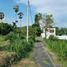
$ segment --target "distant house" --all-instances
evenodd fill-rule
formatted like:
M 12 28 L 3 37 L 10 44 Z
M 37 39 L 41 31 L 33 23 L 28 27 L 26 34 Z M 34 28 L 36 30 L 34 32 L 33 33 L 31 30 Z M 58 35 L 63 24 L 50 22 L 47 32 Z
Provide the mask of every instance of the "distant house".
M 46 32 L 46 38 L 48 39 L 51 35 L 56 36 L 56 28 L 52 27 L 54 28 L 47 28 L 47 31 L 45 32 L 45 28 L 44 28 L 42 33 L 41 34 L 42 38 L 45 38 L 45 34 Z
M 42 38 L 45 38 L 45 32 L 46 34 L 46 37 L 48 40 L 51 35 L 52 35 L 57 38 L 59 39 L 66 40 L 67 40 L 67 35 L 60 35 L 62 36 L 56 35 L 56 28 L 55 27 L 51 27 L 47 28 L 47 29 L 46 33 L 45 31 L 45 25 L 42 20 L 39 21 L 39 22 L 41 30 L 43 31 L 41 34 Z
M 46 38 L 49 38 L 50 35 L 56 36 L 56 28 L 54 27 L 47 28 L 47 31 L 45 32 L 45 25 L 41 19 L 39 22 L 41 30 L 43 31 L 41 34 L 42 38 L 45 38 L 45 34 L 46 32 Z

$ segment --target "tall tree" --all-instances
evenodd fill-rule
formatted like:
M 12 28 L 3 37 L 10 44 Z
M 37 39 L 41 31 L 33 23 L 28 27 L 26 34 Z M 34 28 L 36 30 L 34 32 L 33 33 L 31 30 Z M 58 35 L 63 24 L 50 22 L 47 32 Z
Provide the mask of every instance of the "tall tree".
M 13 8 L 16 14 L 17 12 L 18 14 L 19 8 L 19 6 L 17 5 Z
M 31 26 L 34 28 L 35 34 L 35 35 L 40 36 L 41 32 L 41 31 L 40 27 L 39 22 L 42 17 L 42 15 L 43 14 L 39 13 L 35 15 L 35 20 L 34 18 L 35 23 Z
M 17 19 L 17 15 L 19 11 L 19 6 L 17 4 L 13 9 L 16 14 L 15 17 L 16 21 L 14 22 L 18 22 Z
M 39 24 L 39 20 L 42 19 L 42 15 L 43 14 L 39 13 L 35 15 L 35 23 Z
M 54 24 L 53 17 L 52 15 L 43 15 L 42 20 L 43 18 L 43 23 L 45 23 L 45 36 L 46 38 L 46 33 L 48 26 L 49 28 L 52 27 L 53 22 Z
M 23 14 L 24 13 L 20 12 L 19 11 L 18 16 L 20 20 L 20 30 L 19 37 L 21 33 L 21 27 L 22 23 L 21 25 L 22 22 Z
M 46 15 L 46 17 L 45 22 L 46 20 L 45 25 L 47 27 L 52 27 L 52 25 L 54 21 L 53 20 L 53 16 L 51 15 Z
M 0 18 L 1 20 L 4 19 L 4 13 L 2 12 L 0 12 Z
M 23 21 L 21 21 L 23 17 L 23 13 L 21 11 L 20 13 L 19 11 L 18 16 L 20 20 L 20 28 L 21 26 L 21 22 Z
M 18 13 L 19 19 L 22 19 L 23 17 L 23 13 L 21 12 Z

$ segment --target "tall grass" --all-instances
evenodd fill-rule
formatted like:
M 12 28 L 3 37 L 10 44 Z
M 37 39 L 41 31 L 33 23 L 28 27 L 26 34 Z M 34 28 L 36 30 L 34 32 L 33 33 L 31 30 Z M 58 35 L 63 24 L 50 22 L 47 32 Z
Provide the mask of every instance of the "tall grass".
M 60 62 L 60 67 L 67 67 L 67 63 L 66 65 L 67 61 L 67 40 L 58 40 L 57 38 L 51 37 L 48 39 L 44 39 L 44 43 L 47 43 L 44 45 L 50 49 L 50 50 L 56 54 L 57 58 L 57 60 L 55 60 Z
M 18 34 L 12 33 L 11 33 L 5 38 L 10 40 L 10 45 L 6 47 L 6 49 L 7 51 L 16 52 L 19 58 L 23 58 L 27 56 L 28 56 L 29 52 L 31 52 L 33 48 L 34 44 L 33 46 L 34 42 L 34 40 L 30 38 L 28 43 L 24 37 L 19 37 Z
M 45 38 L 45 42 L 48 44 L 46 46 L 57 54 L 60 60 L 67 60 L 67 41 L 65 40 L 59 40 L 55 39 L 57 40 L 53 39 L 54 40 L 50 39 L 46 40 Z

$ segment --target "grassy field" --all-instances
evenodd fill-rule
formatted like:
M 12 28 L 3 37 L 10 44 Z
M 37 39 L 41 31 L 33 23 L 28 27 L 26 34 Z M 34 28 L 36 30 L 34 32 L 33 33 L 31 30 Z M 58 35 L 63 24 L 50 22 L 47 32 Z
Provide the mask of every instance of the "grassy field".
M 44 46 L 48 47 L 48 48 L 51 52 L 55 53 L 56 57 L 57 56 L 59 63 L 60 65 L 61 63 L 61 67 L 67 67 L 67 63 L 66 65 L 67 61 L 67 41 L 65 40 L 52 39 L 44 39 L 44 43 L 47 44 Z

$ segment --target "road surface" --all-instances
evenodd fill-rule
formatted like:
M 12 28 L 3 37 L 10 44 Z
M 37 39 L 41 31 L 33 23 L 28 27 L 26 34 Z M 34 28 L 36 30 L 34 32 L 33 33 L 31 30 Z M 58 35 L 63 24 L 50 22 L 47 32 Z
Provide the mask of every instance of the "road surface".
M 43 46 L 42 42 L 36 42 L 35 44 L 35 48 L 33 56 L 33 60 L 38 64 L 39 64 L 39 67 L 57 67 L 55 66 L 54 65 L 49 57 L 46 53 L 43 47 Z

